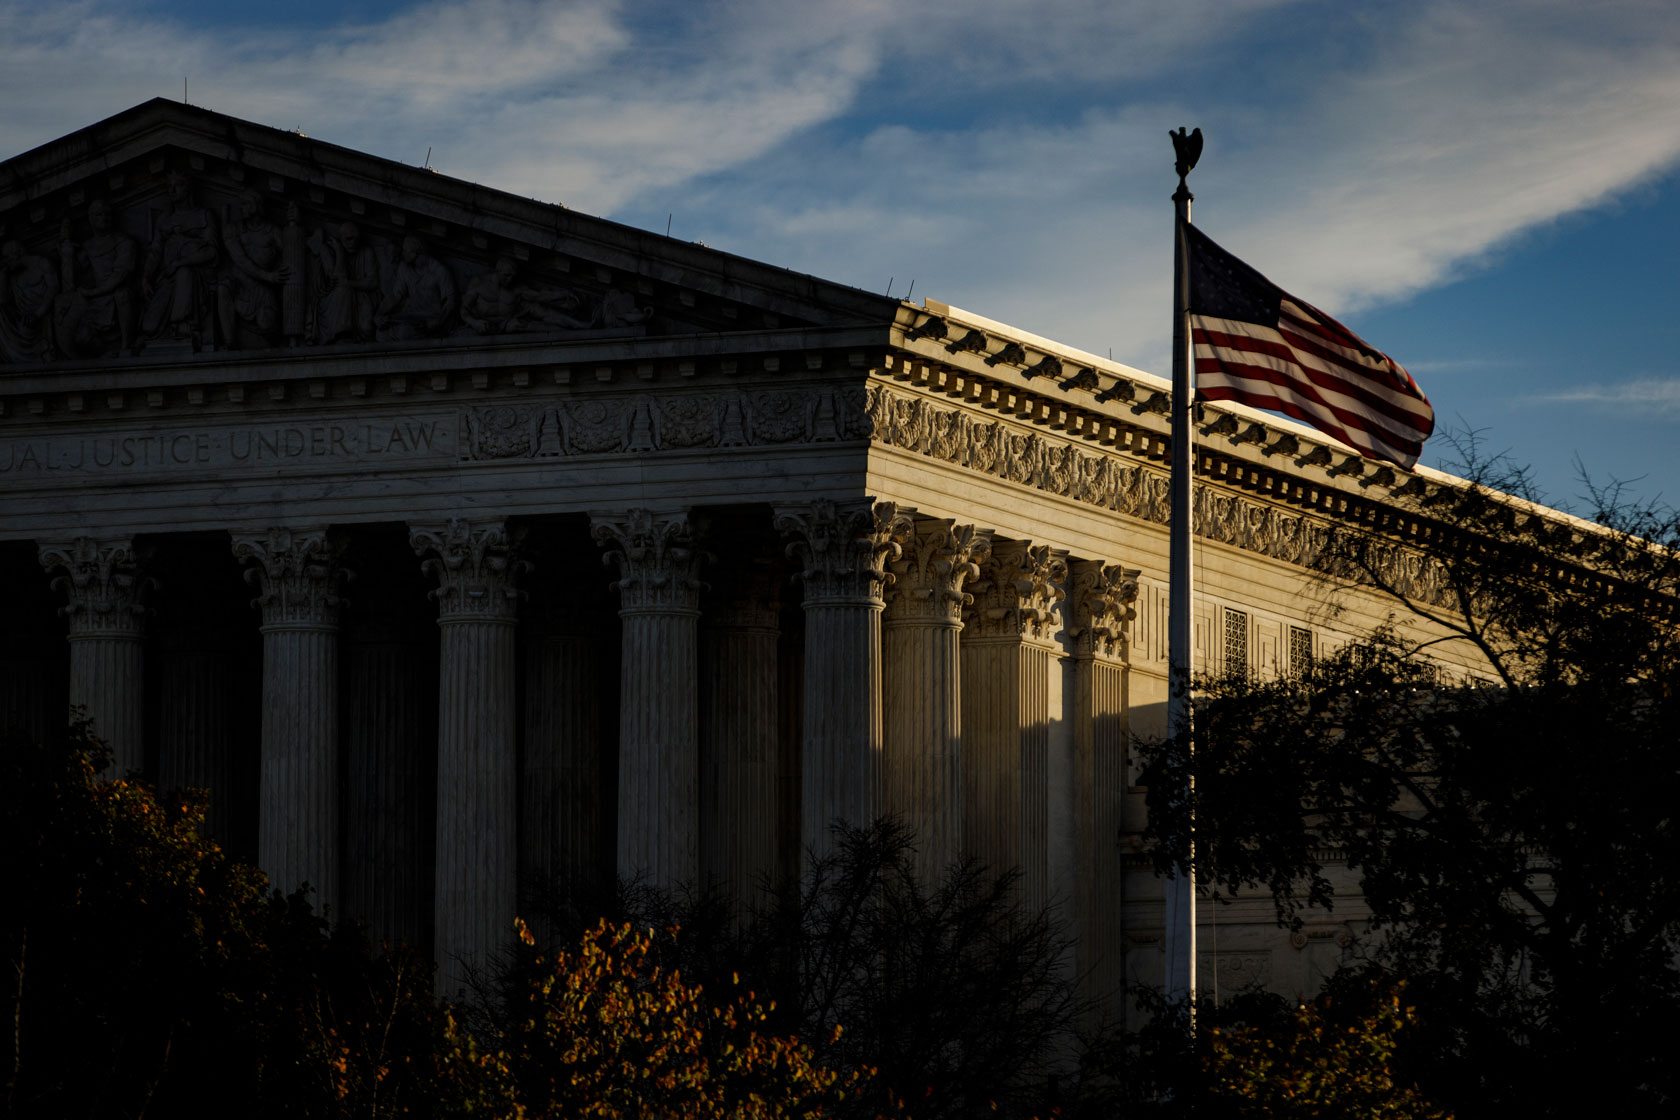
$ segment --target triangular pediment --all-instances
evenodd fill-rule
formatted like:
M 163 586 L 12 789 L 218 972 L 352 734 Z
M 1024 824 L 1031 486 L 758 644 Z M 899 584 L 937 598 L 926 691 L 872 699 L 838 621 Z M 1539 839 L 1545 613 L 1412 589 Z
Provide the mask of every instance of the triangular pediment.
M 0 164 L 0 366 L 276 349 L 475 344 L 512 337 L 527 340 L 662 336 L 890 322 L 898 305 L 889 299 L 583 214 L 190 106 L 157 99 Z

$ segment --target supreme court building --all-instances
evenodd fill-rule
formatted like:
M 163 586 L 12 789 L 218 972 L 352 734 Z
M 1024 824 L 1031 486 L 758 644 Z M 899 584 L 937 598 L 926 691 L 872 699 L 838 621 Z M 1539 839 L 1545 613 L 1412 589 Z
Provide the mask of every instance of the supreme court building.
M 964 851 L 1020 872 L 1026 902 L 1056 905 L 1074 930 L 1081 983 L 1100 998 L 1161 974 L 1162 887 L 1138 854 L 1141 805 L 1130 738 L 1162 730 L 1166 668 L 1167 382 L 931 300 L 920 307 L 161 99 L 0 163 L 0 717 L 46 736 L 81 704 L 119 763 L 164 787 L 209 787 L 214 833 L 288 889 L 307 881 L 326 905 L 452 961 L 481 962 L 508 937 L 523 884 L 640 875 L 663 885 L 713 879 L 745 895 L 826 848 L 830 823 L 896 812 L 915 828 L 930 872 Z M 1206 409 L 1198 424 L 1197 666 L 1284 673 L 1381 620 L 1385 608 L 1354 590 L 1332 597 L 1311 562 L 1337 521 L 1406 526 L 1444 476 L 1377 468 L 1302 426 L 1233 406 Z M 1338 960 L 1347 910 L 1290 935 L 1264 900 L 1223 910 L 1201 940 L 1204 978 L 1306 994 Z M 1428 562 L 1397 550 L 1396 572 L 1427 594 Z

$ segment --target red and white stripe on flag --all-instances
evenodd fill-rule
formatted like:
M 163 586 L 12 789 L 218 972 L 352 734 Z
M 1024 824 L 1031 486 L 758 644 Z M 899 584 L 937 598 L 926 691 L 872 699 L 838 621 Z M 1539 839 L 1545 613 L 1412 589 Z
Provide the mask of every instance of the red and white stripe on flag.
M 1373 349 L 1333 318 L 1287 293 L 1185 221 L 1179 227 L 1187 275 L 1179 279 L 1187 284 L 1196 388 L 1202 399 L 1235 401 L 1292 416 L 1347 444 L 1364 456 L 1412 467 L 1434 425 L 1433 410 L 1409 374 L 1389 357 Z
M 1281 412 L 1309 424 L 1369 457 L 1412 467 L 1434 426 L 1434 411 L 1409 374 L 1394 360 L 1368 347 L 1345 327 L 1320 311 L 1285 295 L 1280 301 L 1276 325 L 1191 314 L 1190 320 L 1198 397 L 1211 400 L 1233 400 L 1258 408 Z

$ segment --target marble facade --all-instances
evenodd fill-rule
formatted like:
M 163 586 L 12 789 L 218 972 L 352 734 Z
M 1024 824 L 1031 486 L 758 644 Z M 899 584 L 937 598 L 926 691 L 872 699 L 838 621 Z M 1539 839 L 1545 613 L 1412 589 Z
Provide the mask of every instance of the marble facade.
M 1165 682 L 1166 382 L 933 301 L 915 306 L 174 103 L 155 101 L 0 164 L 0 560 L 8 595 L 0 715 L 41 734 L 81 704 L 125 771 L 213 791 L 215 831 L 287 889 L 307 881 L 333 912 L 367 918 L 374 933 L 431 947 L 456 987 L 508 937 L 522 894 L 545 882 L 639 875 L 662 885 L 711 879 L 747 896 L 828 849 L 830 824 L 895 812 L 917 827 L 928 874 L 963 852 L 1019 870 L 1025 900 L 1058 908 L 1074 928 L 1081 983 L 1101 1000 L 1159 972 L 1160 889 L 1137 852 L 1142 804 L 1130 739 L 1161 729 Z M 1330 591 L 1313 563 L 1331 523 L 1379 523 L 1394 536 L 1393 569 L 1417 595 L 1432 595 L 1428 503 L 1447 478 L 1374 468 L 1300 426 L 1235 407 L 1207 410 L 1200 427 L 1198 664 L 1279 672 L 1382 619 L 1379 603 Z M 1203 944 L 1212 973 L 1307 992 L 1334 962 L 1340 924 L 1289 938 L 1258 907 Z

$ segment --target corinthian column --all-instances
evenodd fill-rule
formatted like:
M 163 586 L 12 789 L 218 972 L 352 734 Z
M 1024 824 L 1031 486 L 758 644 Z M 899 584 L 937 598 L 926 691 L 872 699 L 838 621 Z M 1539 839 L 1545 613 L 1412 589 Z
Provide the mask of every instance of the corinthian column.
M 317 906 L 338 905 L 338 637 L 341 588 L 347 574 L 340 566 L 341 542 L 323 528 L 301 529 L 272 528 L 264 534 L 234 535 L 233 555 L 252 564 L 245 576 L 258 590 L 263 648 L 258 858 L 274 885 L 287 892 L 306 882 L 317 890 Z
M 618 567 L 622 632 L 617 862 L 621 876 L 643 875 L 652 884 L 668 887 L 694 883 L 698 876 L 698 810 L 697 641 L 700 553 L 686 513 L 659 515 L 645 509 L 592 514 L 592 535 L 598 544 L 609 547 L 605 560 Z
M 130 541 L 79 538 L 67 543 L 41 545 L 38 558 L 45 569 L 63 573 L 53 580 L 53 587 L 66 593 L 68 602 L 61 612 L 67 616 L 70 651 L 70 703 L 85 707 L 94 732 L 113 752 L 115 776 L 144 769 L 143 714 L 143 646 L 146 610 L 145 601 L 153 582 L 138 571 Z
M 1116 1012 L 1123 974 L 1121 865 L 1119 843 L 1127 745 L 1125 625 L 1133 618 L 1138 572 L 1092 560 L 1072 563 L 1067 625 L 1074 663 L 1071 717 L 1073 732 L 1076 877 L 1074 894 L 1076 971 L 1084 988 L 1080 994 L 1085 1005 L 1099 1011 Z
M 443 992 L 451 997 L 466 987 L 511 936 L 517 905 L 517 787 L 516 628 L 520 593 L 514 583 L 525 566 L 515 555 L 519 537 L 500 520 L 480 522 L 457 519 L 438 525 L 411 525 L 411 545 L 423 558 L 423 570 L 439 584 L 432 594 L 439 606 L 438 751 L 434 888 L 434 948 L 443 968 Z
M 1034 912 L 1049 902 L 1049 756 L 1051 675 L 1059 672 L 1056 615 L 1067 573 L 1067 561 L 1046 546 L 1020 541 L 994 542 L 990 558 L 981 564 L 962 636 L 962 759 L 966 848 L 995 872 L 1019 868 L 1023 902 Z
M 719 571 L 717 594 L 709 603 L 701 634 L 700 813 L 701 873 L 743 901 L 756 896 L 761 886 L 774 875 L 777 863 L 778 689 L 777 660 L 780 591 L 777 566 L 761 556 Z
M 885 566 L 900 555 L 901 544 L 912 532 L 911 510 L 868 500 L 842 504 L 826 500 L 777 510 L 775 528 L 793 538 L 788 549 L 801 565 L 805 622 L 801 778 L 801 829 L 804 852 L 819 858 L 831 852 L 831 827 L 837 820 L 854 825 L 869 825 L 881 811 L 881 762 L 883 735 L 881 624 L 884 588 L 891 577 Z
M 961 763 L 960 638 L 963 609 L 971 600 L 962 587 L 978 574 L 978 563 L 991 553 L 988 533 L 946 520 L 919 520 L 899 559 L 890 564 L 894 578 L 883 619 L 884 675 L 885 684 L 883 773 L 886 809 L 900 816 L 917 833 L 919 872 L 931 883 L 961 854 L 964 838 L 964 788 Z

